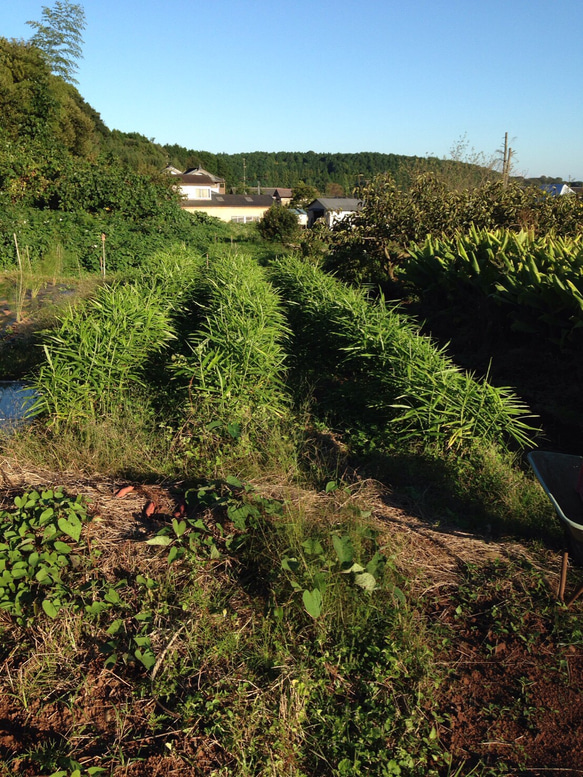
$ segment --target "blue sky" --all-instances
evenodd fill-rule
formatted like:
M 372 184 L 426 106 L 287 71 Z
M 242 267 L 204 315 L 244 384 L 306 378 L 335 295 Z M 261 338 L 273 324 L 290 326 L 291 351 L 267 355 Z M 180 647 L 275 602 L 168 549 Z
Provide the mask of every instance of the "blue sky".
M 469 148 L 492 157 L 508 132 L 518 174 L 583 179 L 583 0 L 294 0 L 85 0 L 84 56 L 78 74 L 79 90 L 110 128 L 138 132 L 161 143 L 177 143 L 189 148 L 214 152 L 289 151 L 344 152 L 375 151 L 400 154 L 448 156 L 453 145 L 464 136 Z M 33 32 L 24 22 L 41 19 L 43 3 L 36 0 L 0 0 L 1 34 L 9 38 L 29 38 Z

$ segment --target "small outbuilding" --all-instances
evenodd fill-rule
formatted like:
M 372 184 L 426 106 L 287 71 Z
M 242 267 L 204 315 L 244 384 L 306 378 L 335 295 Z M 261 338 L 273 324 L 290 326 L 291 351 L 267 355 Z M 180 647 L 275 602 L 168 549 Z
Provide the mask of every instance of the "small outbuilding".
M 551 184 L 545 184 L 540 187 L 545 193 L 551 196 L 561 196 L 575 194 L 575 191 L 571 187 L 566 184 L 562 183 L 553 183 Z
M 322 218 L 329 228 L 349 215 L 357 212 L 362 209 L 362 201 L 356 198 L 336 197 L 327 197 L 314 200 L 306 209 L 308 217 L 308 227 L 312 227 L 316 220 Z
M 298 220 L 298 224 L 302 227 L 307 227 L 308 223 L 308 214 L 304 209 L 300 208 L 291 208 L 291 212 L 295 214 Z

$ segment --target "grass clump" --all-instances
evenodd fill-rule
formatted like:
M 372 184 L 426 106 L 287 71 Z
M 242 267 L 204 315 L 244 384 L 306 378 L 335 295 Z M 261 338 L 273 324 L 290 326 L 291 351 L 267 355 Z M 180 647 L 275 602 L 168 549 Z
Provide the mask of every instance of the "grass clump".
M 264 272 L 252 258 L 235 252 L 213 260 L 205 276 L 203 294 L 207 301 L 200 328 L 190 338 L 191 354 L 180 361 L 176 371 L 183 378 L 187 379 L 192 393 L 211 397 L 221 416 L 239 416 L 254 412 L 282 414 L 287 404 L 284 387 L 285 369 L 285 355 L 283 344 L 289 334 L 278 296 L 266 279 Z
M 192 295 L 188 317 L 181 316 L 179 325 L 183 342 L 181 352 L 174 355 L 168 366 L 182 399 L 178 409 L 175 453 L 188 459 L 209 474 L 216 473 L 221 466 L 249 473 L 249 464 L 259 459 L 263 463 L 290 456 L 293 436 L 286 382 L 286 355 L 284 346 L 289 334 L 279 297 L 265 277 L 265 272 L 250 256 L 230 251 L 214 257 L 204 271 L 200 283 Z

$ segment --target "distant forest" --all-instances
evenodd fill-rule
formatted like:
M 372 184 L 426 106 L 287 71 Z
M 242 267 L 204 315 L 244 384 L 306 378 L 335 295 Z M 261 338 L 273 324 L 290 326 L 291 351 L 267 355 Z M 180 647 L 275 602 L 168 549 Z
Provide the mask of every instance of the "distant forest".
M 231 154 L 188 149 L 176 144 L 160 145 L 137 133 L 125 133 L 115 130 L 108 134 L 106 145 L 115 156 L 138 169 L 160 169 L 169 164 L 183 171 L 187 169 L 199 166 L 225 179 L 228 191 L 253 192 L 259 187 L 280 187 L 292 188 L 301 182 L 314 187 L 322 194 L 349 196 L 356 187 L 371 180 L 380 173 L 390 173 L 398 184 L 405 187 L 415 173 L 430 169 L 436 171 L 451 163 L 443 160 L 374 152 L 346 153 L 288 152 L 256 152 Z
M 182 169 L 199 165 L 226 179 L 227 186 L 239 190 L 245 188 L 250 191 L 258 186 L 267 187 L 278 186 L 292 188 L 300 182 L 313 186 L 322 194 L 349 196 L 357 186 L 371 180 L 380 173 L 389 172 L 399 184 L 406 185 L 412 172 L 430 166 L 434 169 L 441 166 L 441 160 L 420 158 L 373 152 L 347 153 L 287 152 L 254 152 L 242 154 L 211 154 L 207 152 L 189 151 L 177 145 L 165 145 L 170 163 Z
M 292 188 L 301 182 L 316 188 L 320 194 L 332 196 L 349 196 L 361 185 L 368 183 L 381 173 L 390 173 L 399 188 L 408 189 L 415 176 L 424 172 L 433 172 L 451 183 L 459 182 L 462 187 L 481 184 L 485 177 L 497 177 L 499 173 L 465 161 L 372 152 L 345 153 L 291 152 L 255 152 L 230 154 L 188 149 L 177 144 L 160 145 L 136 133 L 124 133 L 114 130 L 109 137 L 110 146 L 117 156 L 138 167 L 148 162 L 158 168 L 169 164 L 183 171 L 190 168 L 199 166 L 225 179 L 228 192 L 253 192 L 259 187 L 280 187 Z M 563 181 L 560 177 L 543 176 L 539 178 L 528 178 L 527 182 L 537 184 Z

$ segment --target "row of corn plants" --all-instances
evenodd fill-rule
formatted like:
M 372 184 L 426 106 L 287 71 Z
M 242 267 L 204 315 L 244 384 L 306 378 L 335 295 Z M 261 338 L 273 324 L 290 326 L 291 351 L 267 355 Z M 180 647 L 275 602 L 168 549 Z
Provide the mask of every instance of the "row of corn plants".
M 431 339 L 420 334 L 417 325 L 395 309 L 388 307 L 384 300 L 370 301 L 363 291 L 351 288 L 320 270 L 293 257 L 286 257 L 273 264 L 273 279 L 288 302 L 289 315 L 296 337 L 298 364 L 317 365 L 311 372 L 312 379 L 317 380 L 317 370 L 324 370 L 324 377 L 334 376 L 341 387 L 351 386 L 353 401 L 362 405 L 382 435 L 398 434 L 399 439 L 434 443 L 441 447 L 461 449 L 477 440 L 502 445 L 529 445 L 532 428 L 528 425 L 528 409 L 509 389 L 495 387 L 486 380 L 480 381 L 470 374 L 459 369 Z
M 440 239 L 429 236 L 424 243 L 410 248 L 409 257 L 399 271 L 399 278 L 423 298 L 447 300 L 448 307 L 459 309 L 474 304 L 476 295 L 487 301 L 489 315 L 501 318 L 515 331 L 544 336 L 560 346 L 573 342 L 583 326 L 583 238 L 568 238 L 549 235 L 537 237 L 530 231 L 513 232 L 505 230 L 490 231 L 473 228 L 450 239 Z

